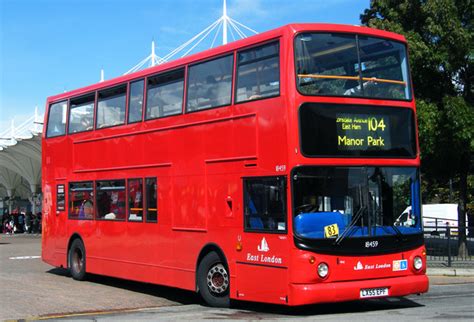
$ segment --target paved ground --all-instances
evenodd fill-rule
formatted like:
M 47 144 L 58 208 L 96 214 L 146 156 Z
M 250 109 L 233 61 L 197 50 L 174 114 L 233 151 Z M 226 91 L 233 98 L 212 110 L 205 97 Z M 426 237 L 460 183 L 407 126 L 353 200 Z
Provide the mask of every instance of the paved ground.
M 82 321 L 110 321 L 125 320 L 129 321 L 148 320 L 159 321 L 182 320 L 279 320 L 340 321 L 362 322 L 369 321 L 395 321 L 442 320 L 440 321 L 461 320 L 474 321 L 474 316 L 472 284 L 458 284 L 454 285 L 433 286 L 429 293 L 421 296 L 410 296 L 402 298 L 362 301 L 308 306 L 292 308 L 281 306 L 247 303 L 242 303 L 231 309 L 221 309 L 205 307 L 195 304 L 180 306 L 163 307 L 154 309 L 144 309 L 133 312 L 119 312 L 115 313 L 73 316 L 67 316 L 62 319 Z
M 335 311 L 341 314 L 356 314 L 349 318 L 357 320 L 357 312 L 370 312 L 369 317 L 372 313 L 382 310 L 403 309 L 401 315 L 407 314 L 406 308 L 433 305 L 433 299 L 452 299 L 452 304 L 440 303 L 447 306 L 447 312 L 451 312 L 453 307 L 462 306 L 467 299 L 472 307 L 474 288 L 474 268 L 437 268 L 429 269 L 431 288 L 429 293 L 421 297 L 360 302 L 303 307 L 300 311 L 277 306 L 247 303 L 238 303 L 234 310 L 219 310 L 201 306 L 199 299 L 194 293 L 153 285 L 91 275 L 89 281 L 77 282 L 68 277 L 66 270 L 54 268 L 40 261 L 40 236 L 19 235 L 15 236 L 0 235 L 0 320 L 56 317 L 79 318 L 88 320 L 107 319 L 171 319 L 175 317 L 191 319 L 248 319 L 304 317 L 310 314 L 313 319 L 323 316 L 328 319 L 335 318 L 329 314 Z M 472 311 L 467 310 L 467 315 L 473 318 Z M 427 305 L 425 299 L 431 299 Z M 449 294 L 445 295 L 447 289 Z
M 91 276 L 90 281 L 78 282 L 67 276 L 67 270 L 54 268 L 44 263 L 38 258 L 29 256 L 40 256 L 40 238 L 26 235 L 10 236 L 0 235 L 0 320 L 26 318 L 56 313 L 110 310 L 167 306 L 192 302 L 196 303 L 196 298 L 186 292 L 164 287 L 97 276 Z

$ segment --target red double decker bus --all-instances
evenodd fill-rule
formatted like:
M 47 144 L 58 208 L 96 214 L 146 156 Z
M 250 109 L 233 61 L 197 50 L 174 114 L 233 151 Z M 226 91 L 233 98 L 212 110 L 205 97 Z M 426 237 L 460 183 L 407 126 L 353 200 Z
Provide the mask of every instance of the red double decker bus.
M 48 98 L 43 141 L 43 222 L 42 259 L 51 265 L 69 268 L 73 278 L 80 280 L 90 273 L 171 286 L 198 292 L 210 306 L 227 306 L 232 299 L 292 305 L 398 296 L 427 292 L 426 260 L 421 221 L 419 159 L 414 101 L 404 37 L 393 33 L 360 27 L 325 24 L 292 24 L 223 46 L 128 75 Z M 407 207 L 412 207 L 407 220 L 397 220 Z

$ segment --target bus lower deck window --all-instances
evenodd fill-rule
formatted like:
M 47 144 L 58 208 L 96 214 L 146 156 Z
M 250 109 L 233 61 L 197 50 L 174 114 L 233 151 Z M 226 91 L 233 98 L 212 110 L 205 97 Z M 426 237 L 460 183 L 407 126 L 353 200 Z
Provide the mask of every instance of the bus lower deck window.
M 69 219 L 94 219 L 94 209 L 93 186 L 93 182 L 75 182 L 69 184 Z
M 157 179 L 155 178 L 146 178 L 146 205 L 147 203 L 146 212 L 146 221 L 149 222 L 156 222 L 157 220 Z
M 96 191 L 97 197 L 96 201 L 97 207 L 97 219 L 118 220 L 125 220 L 125 180 L 112 180 L 110 181 L 98 181 L 96 184 Z
M 143 179 L 129 179 L 128 182 L 128 208 L 129 214 L 128 221 L 137 221 L 141 222 L 143 219 Z
M 250 178 L 244 179 L 244 218 L 245 230 L 250 231 L 267 231 L 286 232 L 286 177 L 263 177 L 261 178 Z

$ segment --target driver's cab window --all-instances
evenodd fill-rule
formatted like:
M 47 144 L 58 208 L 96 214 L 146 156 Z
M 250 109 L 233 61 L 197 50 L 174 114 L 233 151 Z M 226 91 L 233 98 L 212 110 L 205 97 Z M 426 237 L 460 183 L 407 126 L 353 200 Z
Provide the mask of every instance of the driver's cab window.
M 248 178 L 244 179 L 244 223 L 246 231 L 262 231 L 283 232 L 287 232 L 286 199 L 286 177 L 264 177 L 262 178 Z

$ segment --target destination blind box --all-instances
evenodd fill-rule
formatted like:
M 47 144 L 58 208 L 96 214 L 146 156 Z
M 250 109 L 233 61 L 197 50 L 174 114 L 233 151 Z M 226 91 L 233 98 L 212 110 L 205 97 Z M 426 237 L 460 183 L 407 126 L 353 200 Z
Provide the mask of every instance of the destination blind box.
M 414 115 L 412 110 L 408 108 L 405 109 L 381 106 L 361 106 L 308 103 L 302 105 L 299 112 L 301 149 L 303 154 L 308 157 L 331 156 L 346 156 L 355 157 L 359 156 L 402 157 L 416 157 L 416 146 L 414 120 Z

